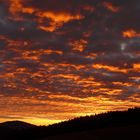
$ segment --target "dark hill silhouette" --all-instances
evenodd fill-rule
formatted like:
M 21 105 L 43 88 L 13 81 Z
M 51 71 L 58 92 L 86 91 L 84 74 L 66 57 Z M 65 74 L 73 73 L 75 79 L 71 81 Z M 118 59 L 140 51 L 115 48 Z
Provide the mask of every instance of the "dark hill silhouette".
M 3 127 L 15 130 L 22 130 L 29 129 L 37 126 L 35 126 L 35 125 L 24 122 L 20 121 L 16 120 L 18 121 L 9 121 L 1 123 L 0 122 L 0 127 Z
M 111 139 L 117 140 L 116 139 L 122 140 L 120 139 L 128 139 L 126 140 L 140 138 L 140 108 L 135 108 L 133 109 L 129 109 L 126 111 L 119 111 L 104 113 L 93 116 L 89 116 L 76 118 L 72 120 L 67 121 L 52 125 L 48 126 L 44 126 L 32 127 L 27 129 L 21 130 L 22 129 L 15 130 L 3 127 L 0 127 L 0 133 L 1 135 L 0 139 L 9 140 L 9 139 L 20 140 L 57 140 L 61 139 L 61 140 L 65 139 L 69 140 L 70 139 L 92 139 L 96 140 Z

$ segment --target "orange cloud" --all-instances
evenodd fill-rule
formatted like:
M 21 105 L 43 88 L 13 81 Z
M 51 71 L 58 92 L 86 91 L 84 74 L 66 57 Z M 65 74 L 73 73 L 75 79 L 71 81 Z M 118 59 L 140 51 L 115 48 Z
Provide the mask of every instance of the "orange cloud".
M 68 75 L 59 74 L 51 76 L 52 78 L 55 77 L 64 78 L 68 79 L 77 80 L 80 78 L 78 75 L 70 74 Z
M 48 18 L 57 23 L 65 23 L 72 20 L 78 20 L 82 18 L 83 18 L 83 16 L 78 14 L 77 15 L 73 15 L 66 13 L 57 13 L 50 11 L 46 12 L 38 12 L 36 15 L 39 17 L 44 18 Z
M 137 64 L 133 64 L 133 68 L 137 70 L 140 70 L 140 64 L 138 62 Z
M 140 37 L 140 33 L 139 33 L 132 29 L 128 29 L 130 30 L 123 31 L 123 37 L 127 38 Z
M 68 13 L 56 13 L 52 11 L 47 11 L 49 12 L 42 11 L 44 12 L 38 12 L 37 11 L 36 16 L 40 17 L 39 18 L 38 22 L 41 23 L 42 23 L 42 20 L 46 18 L 51 19 L 50 25 L 48 26 L 43 25 L 39 25 L 39 26 L 38 28 L 42 30 L 51 32 L 55 31 L 55 30 L 63 25 L 63 24 L 73 20 L 79 20 L 85 17 L 83 17 L 83 16 L 79 14 L 75 15 L 72 15 Z
M 9 6 L 9 10 L 14 17 L 14 20 L 23 20 L 23 18 L 17 14 L 21 13 L 32 14 L 36 16 L 37 17 L 36 21 L 37 21 L 39 25 L 38 24 L 38 29 L 49 32 L 53 32 L 54 31 L 58 28 L 62 26 L 63 24 L 73 20 L 79 20 L 84 18 L 84 16 L 82 16 L 82 15 L 78 13 L 74 15 L 71 14 L 66 12 L 58 12 L 58 13 L 51 11 L 41 11 L 40 9 L 31 7 L 24 6 L 24 3 L 27 1 L 17 0 L 10 0 Z M 49 19 L 51 20 L 49 24 L 49 25 L 45 26 L 43 20 L 45 19 Z M 90 9 L 92 8 L 88 7 L 85 9 L 92 10 Z
M 108 70 L 112 72 L 116 72 L 127 73 L 129 71 L 126 69 L 121 69 L 118 67 L 111 66 L 99 64 L 95 64 L 94 63 L 93 68 L 98 69 L 104 69 Z
M 113 5 L 113 4 L 108 2 L 104 2 L 103 5 L 109 10 L 113 12 L 117 12 L 121 9 L 118 7 Z
M 0 19 L 0 26 L 1 33 L 0 38 L 0 53 L 1 57 L 0 72 L 0 116 L 2 115 L 11 117 L 32 123 L 39 124 L 49 124 L 84 115 L 89 115 L 106 111 L 127 109 L 128 107 L 139 106 L 139 92 L 140 87 L 139 83 L 140 79 L 139 73 L 140 69 L 139 58 L 139 39 L 129 39 L 131 38 L 140 37 L 139 31 L 133 29 L 138 27 L 137 20 L 129 20 L 137 18 L 139 9 L 133 9 L 129 3 L 120 3 L 118 7 L 112 2 L 89 1 L 77 2 L 77 1 L 62 3 L 55 5 L 53 0 L 50 1 L 46 0 L 39 1 L 35 0 L 1 0 L 5 2 L 0 7 Z M 122 31 L 120 36 L 120 31 L 122 28 L 131 27 L 131 23 L 134 28 Z M 130 14 L 130 8 L 132 8 L 131 15 Z M 127 18 L 123 19 L 125 14 Z M 114 27 L 119 24 L 118 28 Z M 104 16 L 104 11 L 106 11 Z M 112 24 L 115 26 L 110 26 Z
M 123 110 L 133 106 L 139 106 L 139 102 L 135 102 L 135 97 L 130 97 L 130 100 L 123 101 L 121 100 L 113 100 L 102 96 L 96 97 L 91 97 L 83 98 L 73 97 L 66 95 L 59 95 L 55 94 L 57 95 L 49 95 L 49 96 L 48 100 L 39 100 L 35 98 L 37 97 L 32 96 L 25 98 L 27 97 L 6 97 L 0 96 L 0 99 L 1 105 L 4 105 L 4 108 L 1 108 L 0 112 L 1 114 L 14 117 L 18 119 L 18 116 L 20 120 L 29 122 L 35 124 L 39 125 L 42 124 L 42 125 L 46 124 L 46 125 L 62 121 L 67 119 L 71 119 L 75 117 L 83 116 L 87 115 L 91 115 L 95 113 L 97 114 L 103 112 L 105 112 L 109 110 Z M 72 104 L 72 100 L 76 100 L 76 104 L 74 101 Z M 67 99 L 71 100 L 71 102 L 68 102 Z M 4 103 L 5 104 L 7 105 L 5 107 Z M 52 106 L 54 107 L 52 109 L 51 105 Z M 20 117 L 23 117 L 22 120 Z M 2 120 L 5 121 L 6 119 Z M 111 93 L 114 94 L 114 93 L 115 92 Z M 50 97 L 51 100 L 49 100 Z M 42 95 L 37 95 L 40 96 Z
M 56 26 L 52 24 L 51 26 L 47 26 L 39 25 L 38 27 L 39 29 L 47 32 L 51 32 L 55 31 L 57 27 Z
M 115 85 L 120 86 L 126 86 L 129 87 L 134 85 L 132 83 L 124 82 L 111 82 Z
M 24 13 L 31 14 L 36 11 L 34 10 L 36 9 L 34 9 L 31 7 L 24 7 L 23 2 L 22 0 L 10 0 L 9 9 L 9 10 L 14 17 L 13 20 L 23 20 L 23 18 L 17 14 L 22 13 Z
M 76 51 L 83 52 L 85 49 L 88 43 L 86 40 L 80 39 L 81 40 L 76 40 L 69 43 L 69 45 L 73 47 L 73 49 L 71 50 Z

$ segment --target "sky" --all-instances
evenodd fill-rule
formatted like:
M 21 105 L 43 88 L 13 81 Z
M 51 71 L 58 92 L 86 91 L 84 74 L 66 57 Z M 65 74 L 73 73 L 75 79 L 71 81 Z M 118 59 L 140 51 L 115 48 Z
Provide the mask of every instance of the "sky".
M 103 112 L 115 110 L 123 110 L 132 107 L 140 107 L 140 13 L 140 0 L 0 0 L 0 122 L 11 120 L 19 120 L 29 122 L 38 125 L 46 125 L 51 124 L 81 116 L 96 114 Z

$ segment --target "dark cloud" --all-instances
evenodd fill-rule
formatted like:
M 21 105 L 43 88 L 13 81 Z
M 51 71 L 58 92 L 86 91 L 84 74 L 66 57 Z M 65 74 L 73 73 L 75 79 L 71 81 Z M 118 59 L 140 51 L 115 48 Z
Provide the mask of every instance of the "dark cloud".
M 95 62 L 98 63 L 103 63 L 108 65 L 112 65 L 120 67 L 128 68 L 132 68 L 133 64 L 135 63 L 139 63 L 140 57 L 139 55 L 137 55 L 130 53 L 123 53 L 119 52 L 121 53 L 110 53 L 103 55 L 99 55 L 101 56 L 96 57 Z
M 124 108 L 139 105 L 139 97 L 140 87 L 139 88 L 140 79 L 140 14 L 139 0 L 116 0 L 107 0 L 103 1 L 99 0 L 82 0 L 78 1 L 72 0 L 68 1 L 64 0 L 24 0 L 8 0 L 6 1 L 2 0 L 0 3 L 0 57 L 0 114 L 4 114 L 0 118 L 11 119 L 16 119 L 12 117 L 12 113 L 20 116 L 23 113 L 30 116 L 47 115 L 54 118 L 55 114 L 59 114 L 57 118 L 71 118 L 69 113 L 73 113 L 72 118 L 81 112 L 89 114 L 94 110 L 99 112 L 104 111 L 107 106 L 109 110 Z M 6 114 L 9 109 L 11 112 L 11 116 Z M 6 103 L 5 112 L 3 107 Z M 111 107 L 110 103 L 114 104 Z M 126 101 L 128 105 L 126 107 Z M 31 108 L 33 108 L 30 113 Z

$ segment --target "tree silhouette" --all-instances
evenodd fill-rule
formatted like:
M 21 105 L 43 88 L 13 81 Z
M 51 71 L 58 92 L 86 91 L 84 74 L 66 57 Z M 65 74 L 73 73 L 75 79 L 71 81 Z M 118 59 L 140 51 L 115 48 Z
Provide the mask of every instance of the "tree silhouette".
M 22 140 L 28 139 L 31 140 L 37 140 L 44 137 L 53 136 L 68 133 L 79 132 L 83 131 L 96 130 L 104 128 L 109 128 L 122 126 L 135 125 L 140 125 L 140 108 L 131 108 L 126 111 L 113 111 L 92 116 L 88 116 L 76 118 L 71 120 L 47 126 L 41 126 L 31 127 L 27 129 L 15 130 L 8 128 L 5 126 L 0 126 L 0 139 L 9 140 L 7 139 Z

